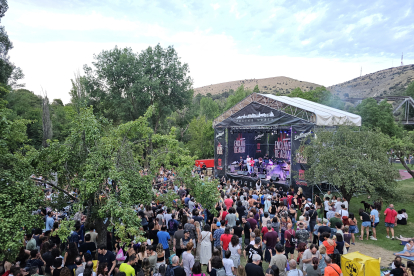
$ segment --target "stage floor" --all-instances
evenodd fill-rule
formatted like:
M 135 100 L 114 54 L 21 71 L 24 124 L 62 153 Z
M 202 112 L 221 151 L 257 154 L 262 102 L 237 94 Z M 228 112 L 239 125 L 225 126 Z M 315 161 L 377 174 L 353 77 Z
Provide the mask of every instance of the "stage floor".
M 247 186 L 254 189 L 257 187 L 255 185 L 259 177 L 255 177 L 247 176 L 235 173 L 226 173 L 226 179 L 233 179 L 237 181 L 239 181 L 239 186 Z M 273 187 L 277 187 L 277 188 L 281 187 L 285 189 L 290 186 L 290 181 L 286 182 L 285 180 L 280 180 L 278 181 L 273 181 Z M 267 187 L 267 184 L 271 184 L 270 183 L 269 179 L 262 179 L 262 186 Z

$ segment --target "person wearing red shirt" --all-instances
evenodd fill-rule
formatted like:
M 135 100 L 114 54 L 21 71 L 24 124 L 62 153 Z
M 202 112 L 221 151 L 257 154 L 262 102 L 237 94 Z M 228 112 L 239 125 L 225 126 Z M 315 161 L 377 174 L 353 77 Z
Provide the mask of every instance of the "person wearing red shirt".
M 225 229 L 224 234 L 221 235 L 220 239 L 220 243 L 223 249 L 222 252 L 224 257 L 225 250 L 226 251 L 227 251 L 229 246 L 230 240 L 231 242 L 232 235 L 230 233 L 230 227 L 227 226 Z
M 328 256 L 325 256 L 325 260 L 326 266 L 324 272 L 324 276 L 343 276 L 343 274 L 340 267 L 336 264 L 332 263 L 332 259 Z
M 223 207 L 221 216 L 221 220 L 225 220 L 225 218 L 227 215 L 228 214 L 227 209 L 226 207 Z M 226 223 L 227 225 L 227 222 Z
M 230 197 L 226 197 L 225 201 L 224 199 L 224 203 L 226 206 L 228 211 L 231 207 L 232 207 L 234 202 Z
M 394 241 L 394 226 L 398 225 L 397 224 L 397 213 L 394 209 L 393 203 L 392 205 L 391 203 L 387 209 L 386 209 L 384 213 L 385 217 L 385 223 L 387 234 L 386 238 L 390 238 L 389 233 L 391 229 L 392 240 L 393 239 Z
M 290 207 L 292 205 L 293 195 L 290 195 L 290 193 L 287 197 L 288 203 Z

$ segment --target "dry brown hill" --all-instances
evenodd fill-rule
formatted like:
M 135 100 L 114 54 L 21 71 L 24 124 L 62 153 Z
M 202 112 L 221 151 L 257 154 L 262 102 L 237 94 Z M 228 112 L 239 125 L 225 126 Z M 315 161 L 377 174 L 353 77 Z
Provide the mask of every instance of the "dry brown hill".
M 396 67 L 395 67 L 379 71 L 359 77 L 343 83 L 327 87 L 333 94 L 337 94 L 341 97 L 345 97 L 360 98 L 380 96 L 395 95 L 401 95 L 412 81 L 414 81 L 414 64 Z
M 320 86 L 320 85 L 308 82 L 301 81 L 286 77 L 272 77 L 274 78 L 254 79 L 248 79 L 228 82 L 216 84 L 200 87 L 195 89 L 194 95 L 197 95 L 199 93 L 202 95 L 207 95 L 209 92 L 213 95 L 222 93 L 230 90 L 231 89 L 236 90 L 239 86 L 243 84 L 245 88 L 253 90 L 253 89 L 257 84 L 261 92 L 262 92 L 286 94 L 290 93 L 294 88 L 300 87 L 302 91 L 308 91 Z

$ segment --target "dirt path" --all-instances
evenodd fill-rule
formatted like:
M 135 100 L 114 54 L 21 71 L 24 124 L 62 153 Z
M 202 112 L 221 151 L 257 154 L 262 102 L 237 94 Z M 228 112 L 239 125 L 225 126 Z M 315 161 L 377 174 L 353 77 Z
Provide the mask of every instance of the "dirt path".
M 354 252 L 358 251 L 363 254 L 370 256 L 374 258 L 381 258 L 381 266 L 388 267 L 390 263 L 394 260 L 395 256 L 393 255 L 394 251 L 387 250 L 381 247 L 370 244 L 366 244 L 356 241 L 355 240 L 355 245 L 351 245 L 350 252 Z M 405 259 L 403 259 L 403 263 L 407 263 Z

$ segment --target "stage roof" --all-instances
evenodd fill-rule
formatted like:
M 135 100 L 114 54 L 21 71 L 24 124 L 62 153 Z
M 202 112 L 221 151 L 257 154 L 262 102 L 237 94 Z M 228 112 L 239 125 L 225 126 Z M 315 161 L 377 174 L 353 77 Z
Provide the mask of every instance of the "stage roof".
M 293 98 L 285 96 L 276 96 L 269 94 L 261 94 L 253 93 L 230 109 L 215 119 L 213 123 L 213 127 L 235 114 L 251 103 L 256 102 L 260 104 L 282 112 L 314 124 L 318 126 L 329 126 L 348 125 L 361 126 L 361 117 L 358 115 L 313 102 L 300 98 Z

